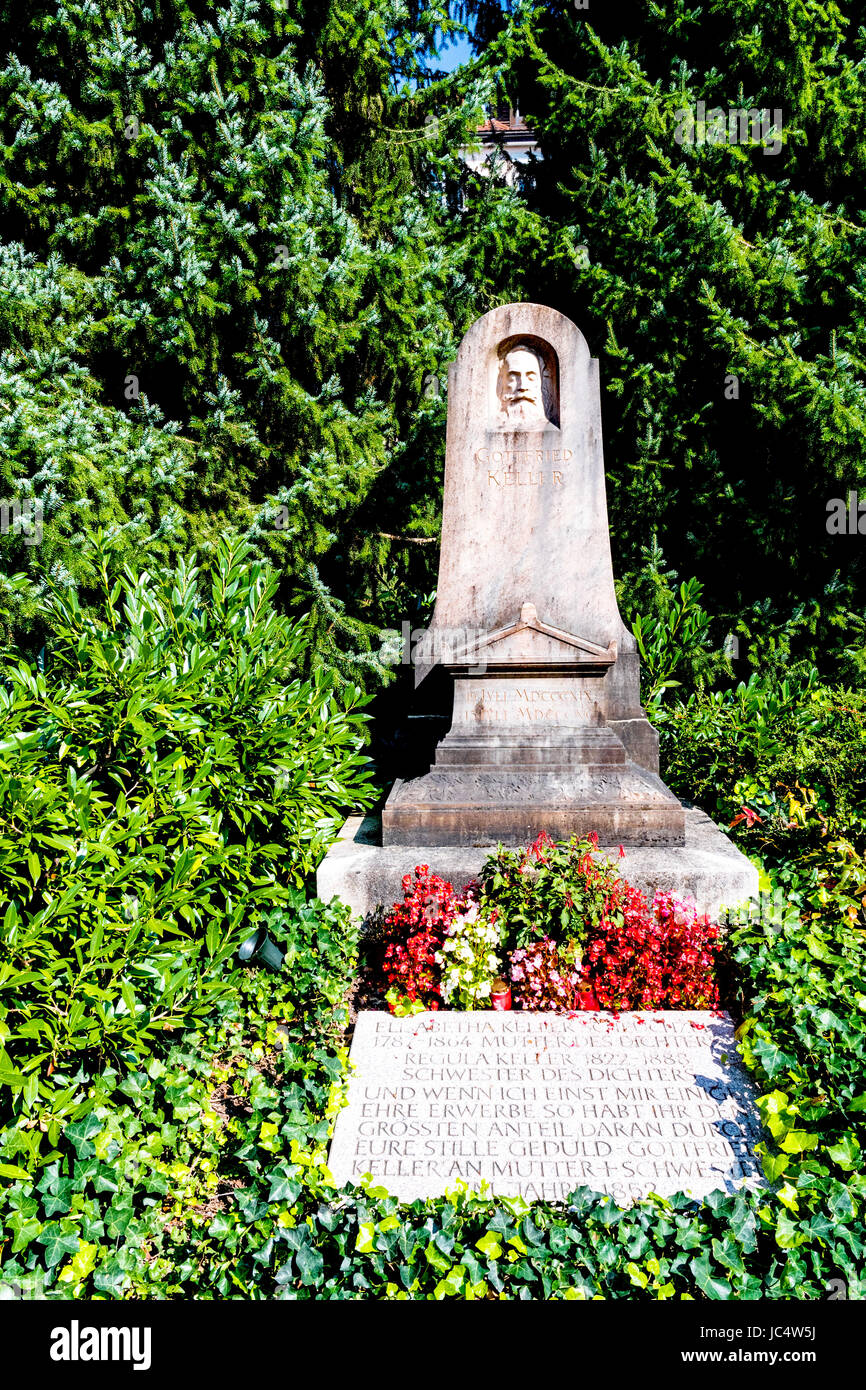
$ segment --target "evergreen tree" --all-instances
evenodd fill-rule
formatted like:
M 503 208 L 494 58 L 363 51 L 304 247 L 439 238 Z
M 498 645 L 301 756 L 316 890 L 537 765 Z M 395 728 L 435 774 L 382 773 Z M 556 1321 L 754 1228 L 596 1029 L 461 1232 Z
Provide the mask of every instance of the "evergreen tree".
M 743 635 L 751 662 L 781 666 L 800 655 L 849 676 L 863 666 L 865 545 L 826 533 L 827 502 L 856 488 L 866 499 L 866 315 L 866 132 L 866 37 L 861 4 L 782 0 L 771 8 L 752 0 L 673 1 L 669 5 L 606 5 L 577 11 L 571 3 L 518 6 L 479 50 L 478 65 L 515 98 L 537 133 L 543 154 L 521 196 L 504 187 L 479 187 L 458 235 L 480 294 L 551 303 L 579 323 L 601 363 L 606 460 L 615 562 L 626 609 L 657 546 L 680 574 L 699 576 L 721 640 L 727 628 Z M 701 102 L 725 115 L 724 129 L 708 124 L 689 145 L 683 115 Z M 729 142 L 730 111 L 782 112 L 778 147 L 770 130 L 736 118 Z
M 0 78 L 0 130 L 6 157 L 0 195 L 4 241 L 3 367 L 12 384 L 2 421 L 6 491 L 28 491 L 44 503 L 45 537 L 39 558 L 59 578 L 86 585 L 89 553 L 82 540 L 97 522 L 112 523 L 119 550 L 189 548 L 236 528 L 281 568 L 284 601 L 311 609 L 320 654 L 348 669 L 377 663 L 377 628 L 402 613 L 418 576 L 429 589 L 425 548 L 412 542 L 435 534 L 441 477 L 443 404 L 424 384 L 439 379 L 474 308 L 442 240 L 438 165 L 455 161 L 460 132 L 480 117 L 476 93 L 437 120 L 436 90 L 429 90 L 421 55 L 453 22 L 436 6 L 413 13 L 383 1 L 229 0 L 219 7 L 164 0 L 142 9 L 137 3 L 57 5 L 38 1 L 5 16 L 2 47 L 9 55 Z M 35 565 L 26 537 L 7 536 L 3 544 L 15 565 Z
M 379 630 L 419 619 L 435 585 L 445 423 L 445 369 L 470 321 L 509 298 L 546 301 L 576 320 L 600 360 L 614 558 L 626 614 L 659 589 L 656 573 L 699 578 L 717 646 L 733 630 L 756 667 L 807 658 L 846 676 L 862 668 L 864 551 L 861 540 L 827 534 L 827 502 L 866 487 L 864 464 L 864 45 L 861 7 L 852 0 L 782 0 L 770 10 L 751 0 L 574 8 L 574 4 L 364 0 L 155 0 L 149 5 L 0 1 L 0 349 L 3 494 L 43 503 L 43 544 L 22 533 L 0 536 L 4 569 L 28 580 L 0 583 L 0 611 L 8 635 L 26 625 L 42 569 L 86 592 L 93 571 L 88 536 L 102 526 L 123 559 L 143 551 L 165 560 L 235 529 L 280 568 L 283 604 L 312 610 L 317 653 L 347 673 L 377 677 Z M 517 187 L 467 173 L 458 153 L 491 101 L 516 99 L 539 137 L 543 158 Z M 781 110 L 781 139 L 683 142 L 683 112 Z M 435 50 L 463 21 L 476 33 L 477 59 L 449 78 L 437 73 Z

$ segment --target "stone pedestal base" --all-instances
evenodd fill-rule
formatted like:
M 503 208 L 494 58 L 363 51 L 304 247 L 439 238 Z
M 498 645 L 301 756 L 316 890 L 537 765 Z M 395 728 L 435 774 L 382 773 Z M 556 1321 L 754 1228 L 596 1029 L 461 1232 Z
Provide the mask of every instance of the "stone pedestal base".
M 656 775 L 625 759 L 618 764 L 548 768 L 515 764 L 510 767 L 435 766 L 426 776 L 395 784 L 383 812 L 383 842 L 387 848 L 419 845 L 464 846 L 473 842 L 524 848 L 544 829 L 556 840 L 596 831 L 603 843 L 617 845 L 682 847 L 685 842 L 682 806 Z
M 480 843 L 518 847 L 531 843 L 542 830 L 559 840 L 596 831 L 604 844 L 641 846 L 684 846 L 683 807 L 654 771 L 629 758 L 622 737 L 604 718 L 607 699 L 602 675 L 521 674 L 455 680 L 452 727 L 437 746 L 432 767 L 424 775 L 396 782 L 382 811 L 382 842 L 385 847 L 428 845 L 460 847 Z M 616 722 L 628 738 L 641 720 Z M 595 665 L 586 659 L 576 665 L 595 673 Z
M 398 845 L 382 847 L 380 818 L 355 816 L 345 822 L 340 837 L 322 861 L 317 873 L 317 896 L 326 901 L 335 895 L 347 903 L 355 914 L 364 918 L 378 906 L 402 899 L 401 879 L 423 863 L 459 888 L 478 873 L 491 848 L 489 843 L 465 847 L 450 845 Z M 658 888 L 693 898 L 698 910 L 718 920 L 723 908 L 732 908 L 758 893 L 758 871 L 713 821 L 700 809 L 684 804 L 685 842 L 682 846 L 628 848 L 620 860 L 616 846 L 605 849 L 625 878 L 651 896 Z

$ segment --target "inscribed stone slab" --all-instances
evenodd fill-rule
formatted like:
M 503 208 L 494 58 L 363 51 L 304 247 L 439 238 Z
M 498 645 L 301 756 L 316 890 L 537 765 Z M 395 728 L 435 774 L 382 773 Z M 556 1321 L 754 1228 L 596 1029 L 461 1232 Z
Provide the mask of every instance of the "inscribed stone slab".
M 402 1201 L 441 1194 L 460 1179 L 476 1190 L 485 1180 L 497 1195 L 521 1195 L 527 1200 L 563 1200 L 581 1184 L 609 1194 L 623 1204 L 652 1192 L 665 1196 L 683 1190 L 698 1198 L 713 1191 L 760 1185 L 760 1165 L 753 1148 L 760 1135 L 753 1090 L 736 1052 L 732 1019 L 725 1013 L 699 1012 L 580 1013 L 573 1015 L 519 1012 L 428 1013 L 405 1018 L 368 1010 L 359 1014 L 352 1043 L 349 1103 L 337 1119 L 328 1165 L 340 1185 L 369 1173 Z

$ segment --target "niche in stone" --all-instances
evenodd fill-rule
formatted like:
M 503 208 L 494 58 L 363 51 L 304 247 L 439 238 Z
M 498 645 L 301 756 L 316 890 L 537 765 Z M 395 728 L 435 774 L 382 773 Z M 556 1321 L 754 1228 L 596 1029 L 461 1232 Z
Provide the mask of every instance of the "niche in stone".
M 559 429 L 559 368 L 556 352 L 548 342 L 532 334 L 510 335 L 499 343 L 490 365 L 493 388 L 491 392 L 491 422 L 492 428 L 511 431 L 544 429 L 552 426 Z

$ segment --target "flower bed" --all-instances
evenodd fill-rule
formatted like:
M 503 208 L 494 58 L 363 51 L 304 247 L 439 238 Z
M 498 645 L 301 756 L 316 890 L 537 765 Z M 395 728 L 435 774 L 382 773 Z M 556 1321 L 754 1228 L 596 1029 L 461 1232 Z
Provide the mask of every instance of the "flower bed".
M 707 1009 L 719 1005 L 716 964 L 721 945 L 719 928 L 675 895 L 657 891 L 652 901 L 618 875 L 613 864 L 599 853 L 597 834 L 557 844 L 544 832 L 524 851 L 497 850 L 484 864 L 479 878 L 458 889 L 422 864 L 403 878 L 404 898 L 385 913 L 383 937 L 372 962 L 391 1012 L 404 1013 L 444 1007 L 468 1009 L 491 1008 L 491 986 L 498 975 L 510 982 L 513 1008 L 561 1011 L 592 1009 Z

